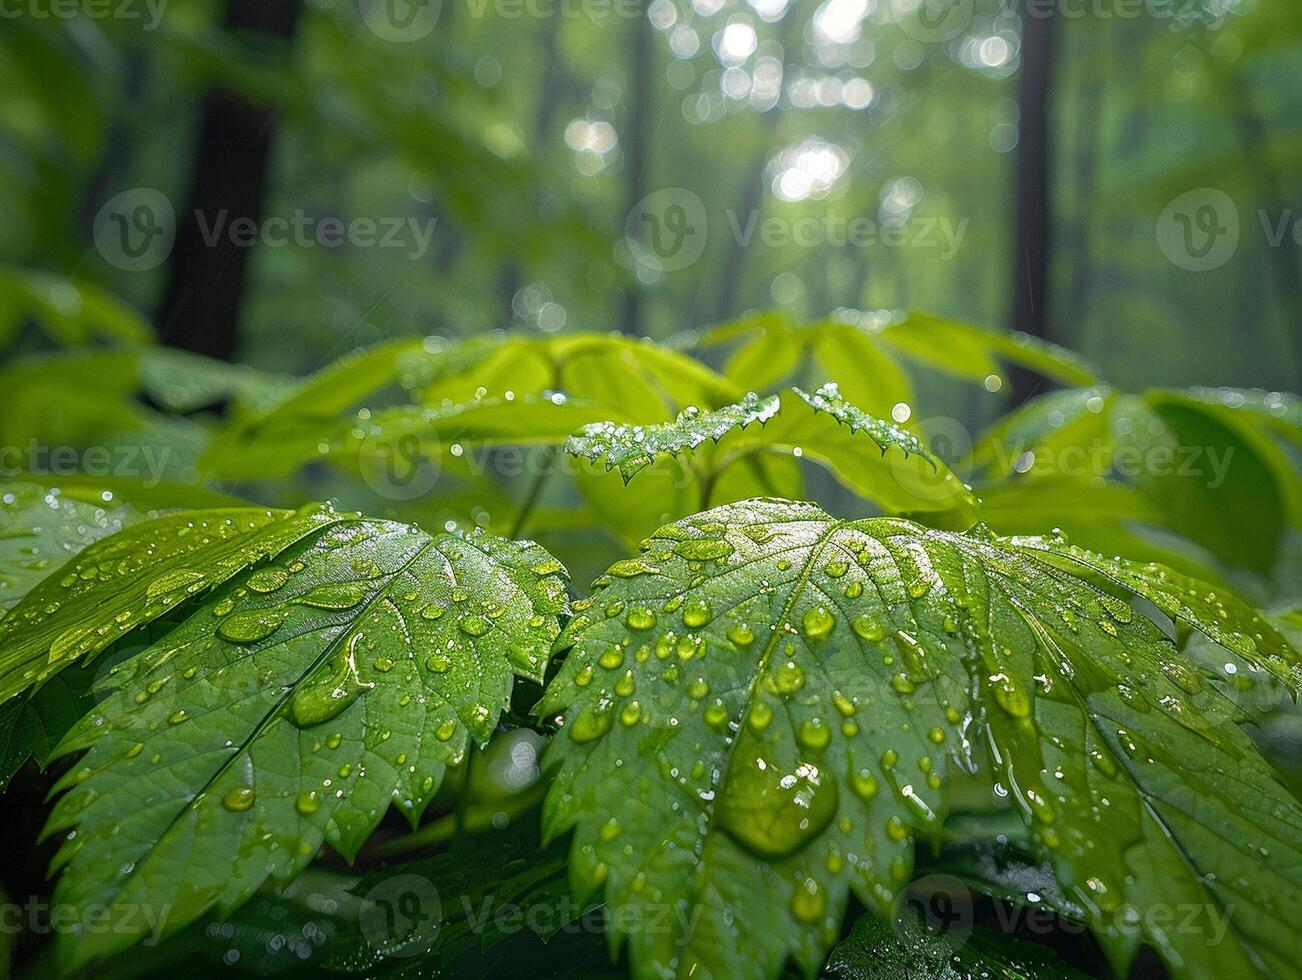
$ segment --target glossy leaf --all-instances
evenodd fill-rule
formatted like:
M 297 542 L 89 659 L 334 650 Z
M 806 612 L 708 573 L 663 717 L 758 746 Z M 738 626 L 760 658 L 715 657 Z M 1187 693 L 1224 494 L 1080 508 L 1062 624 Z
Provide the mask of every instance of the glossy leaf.
M 697 500 L 704 504 L 728 502 L 745 497 L 722 496 L 720 480 L 756 458 L 772 455 L 809 459 L 824 466 L 849 488 L 893 513 L 922 512 L 951 512 L 954 524 L 973 523 L 975 500 L 957 478 L 927 451 L 917 437 L 893 424 L 868 415 L 843 397 L 835 384 L 827 384 L 812 394 L 795 387 L 762 400 L 755 395 L 710 413 L 686 412 L 672 423 L 648 426 L 601 424 L 590 426 L 566 444 L 568 451 L 608 470 L 617 468 L 626 481 L 649 470 L 678 489 L 691 485 L 698 487 Z M 665 458 L 680 456 L 691 458 L 686 466 Z
M 764 424 L 777 414 L 781 404 L 777 395 L 761 399 L 752 393 L 739 402 L 710 412 L 703 412 L 694 407 L 686 409 L 672 422 L 645 426 L 604 422 L 591 424 L 567 441 L 565 448 L 568 453 L 594 462 L 603 461 L 606 470 L 618 469 L 625 482 L 654 462 L 659 455 L 693 451 L 708 440 L 715 443 L 733 431 L 742 430 L 753 424 Z
M 307 535 L 340 519 L 329 511 L 313 508 L 295 512 L 248 508 L 178 512 L 133 526 L 92 545 L 34 588 L 0 622 L 0 702 L 48 678 L 70 663 L 97 653 L 128 632 L 213 589 L 253 564 L 275 555 Z
M 31 483 L 15 482 L 0 485 L 0 612 L 10 610 L 33 587 L 88 545 L 119 530 L 141 518 L 133 508 L 114 502 L 89 503 L 66 496 L 58 490 Z
M 351 518 L 315 525 L 315 534 L 282 552 L 277 560 L 233 577 L 148 649 L 117 666 L 101 685 L 108 698 L 64 738 L 60 753 L 87 752 L 63 780 L 47 833 L 67 833 L 54 866 L 63 869 L 54 900 L 80 908 L 105 905 L 118 928 L 69 939 L 62 949 L 70 965 L 92 961 L 142 938 L 142 924 L 117 921 L 142 902 L 169 911 L 164 931 L 173 932 L 211 908 L 229 912 L 270 879 L 282 882 L 301 872 L 325 842 L 351 859 L 393 802 L 414 822 L 434 796 L 446 767 L 462 761 L 468 741 L 486 742 L 518 676 L 540 681 L 566 600 L 560 565 L 536 545 L 512 543 L 486 534 L 429 534 L 407 525 Z M 221 545 L 187 556 L 197 567 L 220 566 Z
M 1139 492 L 1133 520 L 1167 527 L 1226 563 L 1268 573 L 1278 558 L 1281 538 L 1287 525 L 1302 526 L 1302 477 L 1282 442 L 1301 438 L 1295 402 L 1283 394 L 1197 389 L 1187 392 L 1156 390 L 1138 397 L 1102 387 L 1050 394 L 1034 399 L 992 427 L 973 451 L 971 463 L 996 490 L 1013 482 L 1074 481 L 1086 487 L 1119 482 Z M 1059 522 L 1074 539 L 1100 550 L 1115 541 L 1115 524 L 1102 526 L 1066 507 Z
M 836 381 L 851 400 L 873 414 L 888 416 L 895 404 L 913 402 L 913 387 L 901 364 L 912 361 L 969 380 L 993 385 L 992 377 L 1001 383 L 1001 363 L 1017 364 L 1064 384 L 1088 385 L 1096 382 L 1094 370 L 1073 352 L 1034 338 L 911 312 L 899 323 L 887 324 L 853 311 L 804 325 L 782 313 L 769 310 L 714 327 L 693 337 L 694 346 L 706 347 L 741 342 L 729 356 L 725 373 L 739 384 L 765 392 L 788 380 L 798 380 L 802 366 L 816 363 L 820 376 Z
M 951 937 L 929 934 L 922 924 L 911 918 L 901 917 L 894 927 L 869 915 L 856 922 L 849 936 L 835 947 L 821 976 L 825 980 L 1029 980 L 1084 980 L 1085 975 L 1069 967 L 1050 948 L 1033 944 L 989 929 L 979 928 L 958 943 Z
M 837 934 L 849 890 L 884 915 L 910 874 L 915 837 L 936 836 L 945 813 L 944 782 L 954 767 L 974 768 L 973 741 L 989 740 L 995 776 L 1030 829 L 1033 845 L 1123 968 L 1139 940 L 1149 942 L 1187 977 L 1216 977 L 1250 972 L 1260 962 L 1282 971 L 1300 952 L 1287 920 L 1302 891 L 1297 842 L 1302 812 L 1237 725 L 1235 707 L 1203 680 L 1160 628 L 1094 582 L 1098 571 L 1047 553 L 1043 544 L 931 530 L 895 518 L 837 521 L 813 505 L 755 500 L 707 512 L 657 531 L 640 556 L 617 564 L 597 584 L 560 641 L 568 655 L 539 710 L 565 714 L 565 730 L 550 749 L 557 776 L 547 800 L 545 826 L 551 836 L 575 829 L 570 871 L 581 895 L 601 890 L 613 908 L 677 907 L 693 928 L 627 935 L 635 976 L 772 977 L 789 956 L 803 970 L 815 971 Z M 1204 913 L 1181 930 L 1166 928 L 1161 910 L 1181 902 Z M 1188 603 L 1177 610 L 1193 627 L 1213 629 L 1202 610 Z M 1117 586 L 1155 595 L 1165 588 L 1117 576 Z

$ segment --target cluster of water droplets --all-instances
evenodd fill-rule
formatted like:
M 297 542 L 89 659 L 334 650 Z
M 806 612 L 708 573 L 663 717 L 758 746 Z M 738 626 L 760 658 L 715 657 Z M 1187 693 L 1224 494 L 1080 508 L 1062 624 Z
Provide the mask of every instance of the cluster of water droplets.
M 730 432 L 742 430 L 755 423 L 763 424 L 773 418 L 780 409 L 780 398 L 775 395 L 762 398 L 753 392 L 745 395 L 739 402 L 708 412 L 692 405 L 680 412 L 673 422 L 646 425 L 605 422 L 592 423 L 567 442 L 566 452 L 595 462 L 604 459 L 607 470 L 618 468 L 627 479 L 656 460 L 657 455 L 664 453 L 674 454 L 694 450 L 706 442 L 717 442 Z

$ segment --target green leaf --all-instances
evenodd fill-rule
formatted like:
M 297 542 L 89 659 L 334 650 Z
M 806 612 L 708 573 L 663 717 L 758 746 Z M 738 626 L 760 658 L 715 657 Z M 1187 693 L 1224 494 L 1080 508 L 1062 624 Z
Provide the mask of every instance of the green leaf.
M 4 789 L 15 773 L 32 758 L 43 766 L 62 738 L 95 703 L 89 689 L 89 677 L 75 676 L 78 672 L 68 671 L 52 680 L 29 698 L 15 698 L 0 706 L 0 792 Z
M 1286 525 L 1302 526 L 1302 478 L 1279 437 L 1298 439 L 1295 402 L 1280 393 L 1252 393 L 1233 390 L 1151 391 L 1142 396 L 1121 394 L 1104 387 L 1054 393 L 1034 399 L 992 427 L 974 450 L 971 461 L 996 486 L 1018 481 L 1074 480 L 1083 485 L 1117 482 L 1132 486 L 1142 495 L 1145 506 L 1135 517 L 1169 528 L 1228 563 L 1268 574 L 1278 557 L 1281 537 Z M 1073 538 L 1099 548 L 1106 545 L 1095 524 L 1067 507 L 1058 521 Z
M 918 438 L 897 426 L 868 415 L 842 397 L 836 385 L 828 384 L 811 394 L 796 387 L 764 399 L 752 393 L 738 403 L 707 413 L 688 409 L 674 422 L 647 426 L 604 423 L 590 426 L 566 444 L 567 452 L 620 472 L 626 482 L 651 469 L 661 481 L 681 490 L 685 479 L 701 488 L 695 498 L 708 504 L 728 502 L 745 497 L 720 495 L 722 478 L 756 457 L 771 454 L 809 459 L 822 464 L 850 489 L 893 513 L 952 512 L 954 524 L 973 523 L 975 500 L 952 473 L 929 454 Z M 687 468 L 664 458 L 690 454 Z M 663 494 L 652 492 L 653 499 L 664 500 Z
M 567 602 L 560 565 L 537 545 L 512 543 L 486 534 L 429 534 L 411 526 L 356 517 L 315 523 L 314 535 L 284 550 L 275 563 L 239 573 L 148 649 L 116 666 L 103 685 L 107 699 L 68 734 L 58 751 L 88 753 L 56 787 L 64 793 L 54 808 L 46 833 L 70 832 L 53 865 L 65 869 L 53 899 L 81 909 L 104 905 L 115 926 L 101 934 L 65 938 L 62 951 L 71 966 L 101 958 L 143 937 L 143 924 L 123 918 L 139 904 L 169 911 L 164 932 L 172 932 L 213 908 L 225 913 L 247 900 L 265 881 L 292 879 L 326 842 L 351 860 L 393 802 L 414 823 L 434 796 L 446 767 L 462 761 L 469 739 L 485 743 L 510 695 L 513 675 L 540 681 Z M 225 548 L 217 542 L 186 557 L 193 566 L 224 568 Z
M 1051 948 L 1031 943 L 988 929 L 978 928 L 956 949 L 951 938 L 931 934 L 912 916 L 901 916 L 894 927 L 872 916 L 864 916 L 855 923 L 849 936 L 835 947 L 821 976 L 825 980 L 1020 980 L 1084 980 L 1085 975 L 1069 967 Z
M 233 508 L 175 513 L 135 525 L 93 544 L 33 589 L 0 622 L 0 702 L 48 678 L 70 663 L 101 651 L 124 634 L 217 587 L 256 562 L 275 555 L 307 535 L 342 518 L 318 507 L 295 512 L 252 508 Z
M 953 768 L 974 769 L 973 742 L 988 741 L 1000 791 L 1015 801 L 1037 851 L 1121 964 L 1140 937 L 1191 978 L 1247 974 L 1260 962 L 1284 973 L 1302 950 L 1288 920 L 1302 893 L 1302 812 L 1237 725 L 1235 707 L 1203 680 L 1158 626 L 1094 583 L 1098 572 L 1018 540 L 929 530 L 900 519 L 835 520 L 814 505 L 752 500 L 707 512 L 657 531 L 639 557 L 615 564 L 581 603 L 558 648 L 570 651 L 538 710 L 565 714 L 565 727 L 548 752 L 557 775 L 545 806 L 545 826 L 551 838 L 574 828 L 570 871 L 580 896 L 601 889 L 614 909 L 677 908 L 693 928 L 627 935 L 634 976 L 773 977 L 787 958 L 812 973 L 837 935 L 849 891 L 883 915 L 910 874 L 915 836 L 936 836 L 946 808 L 943 787 Z M 1181 904 L 1202 912 L 1182 929 L 1168 928 L 1162 910 Z M 1208 626 L 1200 609 L 1190 609 L 1193 626 Z
M 1270 392 L 1259 389 L 1217 388 L 1195 387 L 1176 394 L 1242 414 L 1252 414 L 1258 416 L 1274 429 L 1294 442 L 1302 444 L 1302 396 L 1288 392 Z
M 160 346 L 143 348 L 137 352 L 140 385 L 158 404 L 173 412 L 186 413 L 214 406 L 231 399 L 251 405 L 267 403 L 279 398 L 291 385 L 290 379 L 265 373 L 246 366 L 201 356 L 177 348 Z
M 446 374 L 421 390 L 422 399 L 431 404 L 470 401 L 482 392 L 490 395 L 559 392 L 581 401 L 603 404 L 618 410 L 619 415 L 635 421 L 650 422 L 670 419 L 688 405 L 716 406 L 732 400 L 742 394 L 733 385 L 700 362 L 648 340 L 616 334 L 578 333 L 544 337 L 512 336 L 467 371 Z
M 1018 365 L 1061 383 L 1076 386 L 1088 386 L 1098 383 L 1097 372 L 1078 353 L 1020 332 L 1007 332 L 943 319 L 917 312 L 910 312 L 902 322 L 888 326 L 880 334 L 882 341 L 914 359 L 949 373 L 975 380 L 983 380 L 991 374 L 999 375 L 995 359 Z
M 566 442 L 565 451 L 593 462 L 604 461 L 606 471 L 617 468 L 626 483 L 663 454 L 675 455 L 693 451 L 708 440 L 715 443 L 731 432 L 744 429 L 754 423 L 764 424 L 776 415 L 782 405 L 777 395 L 761 399 L 752 392 L 740 402 L 707 413 L 693 407 L 684 410 L 674 422 L 642 426 L 603 421 L 589 425 Z
M 69 279 L 43 272 L 0 264 L 0 300 L 16 314 L 29 316 L 38 323 L 51 338 L 62 345 L 81 345 L 100 338 L 141 343 L 153 341 L 153 332 L 147 320 L 138 312 L 104 289 L 86 282 Z
M 738 395 L 734 388 L 708 368 L 679 353 L 621 336 L 577 334 L 543 338 L 490 335 L 449 345 L 428 340 L 389 344 L 347 358 L 300 384 L 273 409 L 263 414 L 242 416 L 216 438 L 200 462 L 205 472 L 228 480 L 287 475 L 308 462 L 329 458 L 355 470 L 358 454 L 377 441 L 387 445 L 415 434 L 438 445 L 515 440 L 514 444 L 558 444 L 584 424 L 601 419 L 659 422 L 687 405 L 718 405 Z M 418 403 L 382 407 L 397 392 Z
M 1295 697 L 1302 691 L 1302 668 L 1295 652 L 1282 634 L 1263 616 L 1232 593 L 1153 562 L 1141 564 L 1121 558 L 1107 558 L 1089 550 L 1043 538 L 1013 538 L 1022 547 L 1039 550 L 1099 573 L 1120 587 L 1147 600 L 1168 616 L 1197 630 L 1224 648 L 1269 672 L 1286 685 Z
M 805 325 L 778 311 L 766 311 L 711 328 L 692 337 L 694 346 L 709 347 L 742 341 L 729 357 L 725 372 L 735 383 L 765 391 L 794 376 L 808 356 L 817 361 L 824 377 L 835 380 L 854 402 L 874 414 L 887 415 L 896 403 L 912 403 L 912 385 L 900 362 L 914 361 L 970 381 L 984 382 L 1000 375 L 1000 361 L 1017 364 L 1067 385 L 1091 385 L 1097 381 L 1096 373 L 1077 353 L 1027 335 L 966 324 L 912 312 L 902 322 L 884 325 L 853 310 Z
M 91 503 L 67 497 L 59 490 L 24 482 L 0 484 L 0 611 L 10 610 L 33 587 L 88 545 L 117 531 L 140 518 L 134 509 L 119 503 Z
M 348 471 L 376 472 L 394 460 L 394 466 L 405 469 L 426 459 L 438 460 L 454 446 L 494 447 L 562 444 L 571 433 L 594 420 L 608 418 L 613 413 L 610 407 L 558 396 L 523 395 L 510 397 L 492 396 L 437 407 L 404 405 L 366 414 L 343 423 L 324 423 L 318 420 L 305 420 L 301 429 L 293 431 L 284 425 L 270 438 L 259 435 L 237 446 L 227 442 L 215 444 L 205 461 L 225 479 L 250 479 L 289 475 L 311 461 L 329 461 Z

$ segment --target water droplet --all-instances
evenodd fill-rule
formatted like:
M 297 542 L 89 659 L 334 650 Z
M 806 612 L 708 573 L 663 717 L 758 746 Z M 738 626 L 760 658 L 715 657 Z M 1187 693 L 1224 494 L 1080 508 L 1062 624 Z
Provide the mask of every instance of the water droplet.
M 853 631 L 861 637 L 871 642 L 879 642 L 885 637 L 886 633 L 884 626 L 866 614 L 857 617 L 852 624 Z
M 750 627 L 744 624 L 739 624 L 730 628 L 727 634 L 727 638 L 735 645 L 741 647 L 745 647 L 754 642 L 755 636 Z
M 798 733 L 798 739 L 801 745 L 810 750 L 819 751 L 827 747 L 831 739 L 831 729 L 820 720 L 816 719 L 809 719 L 802 723 Z
M 811 639 L 821 639 L 829 635 L 835 625 L 835 618 L 831 612 L 821 605 L 806 611 L 802 623 L 804 633 Z
M 271 636 L 285 621 L 287 613 L 279 608 L 266 610 L 248 610 L 233 614 L 222 620 L 217 629 L 218 635 L 227 640 L 238 643 L 253 643 Z
M 631 629 L 642 631 L 655 627 L 656 619 L 654 612 L 648 608 L 638 607 L 629 610 L 625 618 L 626 625 Z
M 146 585 L 146 598 L 151 599 L 156 599 L 182 589 L 192 593 L 206 578 L 205 573 L 199 570 L 180 568 L 171 570 L 161 573 Z
M 674 548 L 674 552 L 680 557 L 690 561 L 707 561 L 724 559 L 730 556 L 735 549 L 727 540 L 703 538 L 680 541 Z
M 612 726 L 612 708 L 608 703 L 584 709 L 569 727 L 569 733 L 572 740 L 577 743 L 584 743 L 596 740 L 608 732 Z
M 346 581 L 335 583 L 324 583 L 314 586 L 294 601 L 301 605 L 328 610 L 342 610 L 352 608 L 361 602 L 368 594 L 369 590 L 364 582 L 356 581 Z
M 684 624 L 690 628 L 699 628 L 709 623 L 712 617 L 712 609 L 704 599 L 693 599 L 684 606 L 682 615 Z
M 744 733 L 718 805 L 717 813 L 720 826 L 741 845 L 754 854 L 769 859 L 781 858 L 796 853 L 821 833 L 833 820 L 839 803 L 836 781 L 824 779 L 815 765 L 800 763 L 793 772 L 784 772 L 764 759 L 759 741 Z
M 250 787 L 238 787 L 228 792 L 222 799 L 222 805 L 228 811 L 238 813 L 250 810 L 256 802 L 256 791 Z
M 344 648 L 337 653 L 319 679 L 311 679 L 294 693 L 290 703 L 290 717 L 299 728 L 307 728 L 322 724 L 336 718 L 365 692 L 373 688 L 375 684 L 362 682 L 358 674 L 356 663 L 357 648 L 364 638 L 361 632 L 352 635 Z
M 659 569 L 655 567 L 643 559 L 635 558 L 615 562 L 608 570 L 608 574 L 622 578 L 632 578 L 642 575 L 659 573 Z
M 485 635 L 492 627 L 491 620 L 473 613 L 465 617 L 459 621 L 458 625 L 461 631 L 469 636 L 478 637 Z
M 253 572 L 246 581 L 248 588 L 259 593 L 271 593 L 283 587 L 288 580 L 288 573 L 283 569 L 276 567 L 266 567 Z
M 815 923 L 823 916 L 826 910 L 826 901 L 817 881 L 812 878 L 806 878 L 803 883 L 796 888 L 793 893 L 790 906 L 792 914 L 798 921 L 805 923 Z

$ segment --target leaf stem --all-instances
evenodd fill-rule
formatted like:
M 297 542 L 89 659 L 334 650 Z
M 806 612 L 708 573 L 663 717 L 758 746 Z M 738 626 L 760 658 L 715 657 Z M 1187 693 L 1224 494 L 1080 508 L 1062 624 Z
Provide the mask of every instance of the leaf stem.
M 518 539 L 527 525 L 527 521 L 535 509 L 545 485 L 553 470 L 553 464 L 556 453 L 555 447 L 549 447 L 543 456 L 539 471 L 536 475 L 523 503 L 512 524 L 507 536 L 512 539 Z
M 457 812 L 446 814 L 413 833 L 381 843 L 371 851 L 376 857 L 386 858 L 405 854 L 444 843 L 461 834 L 486 831 L 493 826 L 493 818 L 500 813 L 513 820 L 535 808 L 541 801 L 548 787 L 547 780 L 541 782 L 504 803 L 478 803 L 464 809 L 459 806 Z

